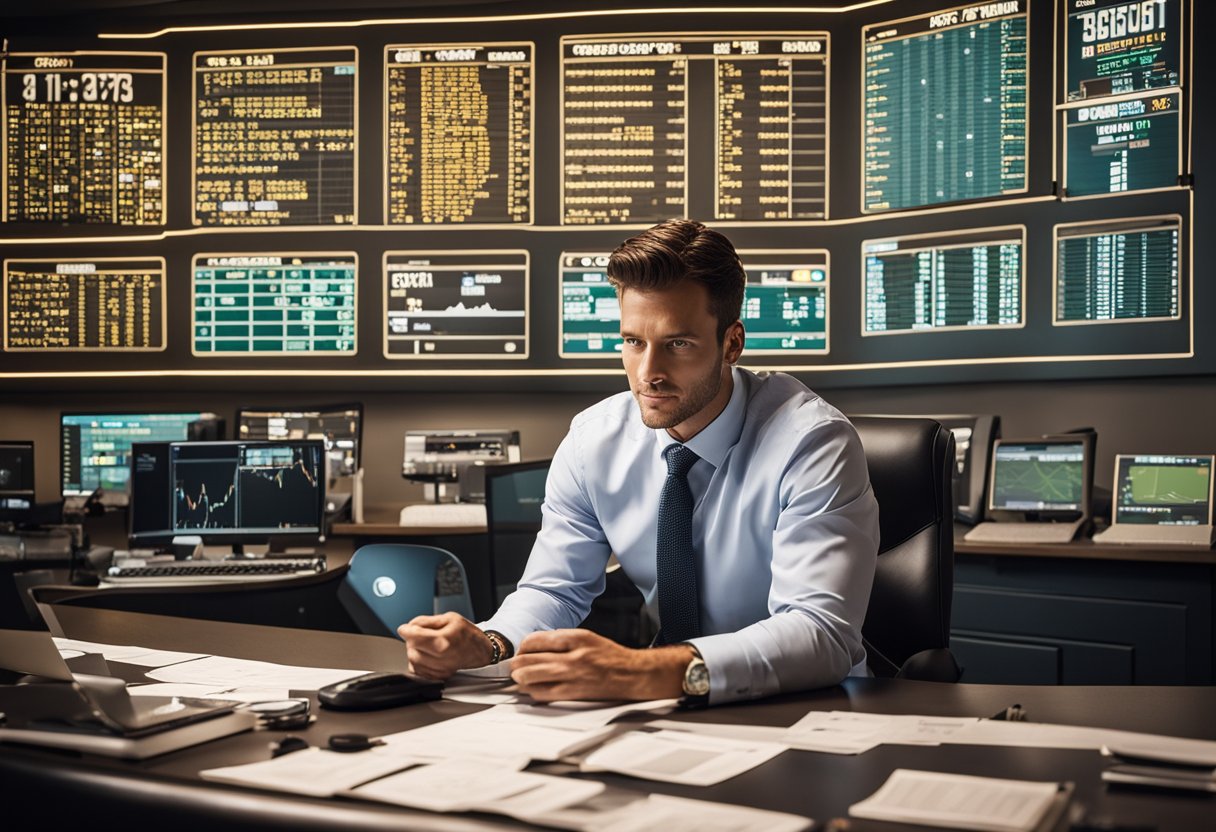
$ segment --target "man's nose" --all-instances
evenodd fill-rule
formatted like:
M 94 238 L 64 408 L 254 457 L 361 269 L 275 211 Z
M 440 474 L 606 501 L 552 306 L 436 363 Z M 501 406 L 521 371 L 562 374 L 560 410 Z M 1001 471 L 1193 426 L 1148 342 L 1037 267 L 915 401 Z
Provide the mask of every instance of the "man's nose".
M 638 369 L 638 378 L 641 382 L 653 385 L 661 384 L 666 378 L 665 367 L 663 363 L 661 351 L 652 346 L 647 346 L 642 354 Z

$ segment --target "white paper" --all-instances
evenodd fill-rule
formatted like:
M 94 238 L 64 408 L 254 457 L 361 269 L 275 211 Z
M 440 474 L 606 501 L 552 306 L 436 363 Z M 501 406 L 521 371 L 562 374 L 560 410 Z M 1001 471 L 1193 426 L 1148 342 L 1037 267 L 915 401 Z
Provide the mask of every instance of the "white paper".
M 209 685 L 178 683 L 155 683 L 149 684 L 128 686 L 128 693 L 132 696 L 157 696 L 204 699 L 218 699 L 244 703 L 274 701 L 292 698 L 287 688 L 266 688 L 244 687 L 227 688 Z
M 581 781 L 545 775 L 505 770 L 492 765 L 459 760 L 448 761 L 416 767 L 361 786 L 348 792 L 348 796 L 437 812 L 484 811 L 496 812 L 498 803 L 511 806 L 515 811 L 527 810 L 528 794 L 534 792 L 537 799 L 537 811 L 549 811 L 590 797 L 602 790 L 602 784 L 594 784 L 590 789 Z
M 1123 738 L 1112 738 L 1102 749 L 1104 754 L 1130 758 L 1155 761 L 1164 763 L 1206 767 L 1216 770 L 1216 742 L 1204 740 L 1148 735 L 1130 735 Z
M 874 795 L 850 807 L 849 814 L 853 817 L 992 832 L 1030 832 L 1042 821 L 1060 790 L 1056 782 L 1037 782 L 897 769 Z
M 618 730 L 610 726 L 579 730 L 556 728 L 526 723 L 502 723 L 490 725 L 478 718 L 481 714 L 472 714 L 381 737 L 385 743 L 412 755 L 433 759 L 497 758 L 511 760 L 522 757 L 526 760 L 555 761 L 598 744 Z
M 667 719 L 651 720 L 644 725 L 648 728 L 689 732 L 702 735 L 749 741 L 769 742 L 785 745 L 785 736 L 788 728 L 772 726 L 684 721 Z
M 792 748 L 830 753 L 851 754 L 862 753 L 880 744 L 938 745 L 944 742 L 954 742 L 982 720 L 966 717 L 942 717 L 878 714 L 842 711 L 812 711 L 786 730 L 783 740 Z
M 644 779 L 698 786 L 707 786 L 717 784 L 760 765 L 786 750 L 786 746 L 779 744 L 712 737 L 677 731 L 661 731 L 654 733 L 631 731 L 606 744 L 586 757 L 579 768 L 584 771 L 610 771 Z
M 505 659 L 497 664 L 487 665 L 475 668 L 460 669 L 450 680 L 459 683 L 467 679 L 487 680 L 492 679 L 509 680 L 511 676 L 511 659 Z
M 586 729 L 603 727 L 623 715 L 640 712 L 667 712 L 678 706 L 678 699 L 667 699 L 625 703 L 613 702 L 564 701 L 538 705 L 532 704 L 499 705 L 472 715 L 480 720 L 500 723 L 529 724 L 572 729 Z
M 320 797 L 327 797 L 422 762 L 380 746 L 356 753 L 342 753 L 319 748 L 308 748 L 271 759 L 248 764 L 200 771 L 200 776 L 206 780 Z
M 813 822 L 810 818 L 729 804 L 672 797 L 663 795 L 651 795 L 645 799 L 633 802 L 624 807 L 592 819 L 586 828 L 590 832 L 799 832 L 810 828 Z
M 368 670 L 319 668 L 291 666 L 266 662 L 211 656 L 147 672 L 147 677 L 166 682 L 201 684 L 233 688 L 260 687 L 312 691 L 321 687 L 368 673 Z
M 129 645 L 114 645 L 55 637 L 54 642 L 61 652 L 68 650 L 75 650 L 85 653 L 99 653 L 108 661 L 113 661 L 140 666 L 157 668 L 205 657 L 208 654 L 174 651 L 157 650 Z

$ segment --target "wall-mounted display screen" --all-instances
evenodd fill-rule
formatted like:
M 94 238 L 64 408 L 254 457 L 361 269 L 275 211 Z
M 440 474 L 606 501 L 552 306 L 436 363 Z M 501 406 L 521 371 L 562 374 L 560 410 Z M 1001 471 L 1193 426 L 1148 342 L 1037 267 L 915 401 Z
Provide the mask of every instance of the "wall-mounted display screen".
M 204 254 L 194 257 L 192 289 L 193 305 L 193 353 L 198 356 L 356 354 L 356 256 L 352 253 L 333 254 L 304 253 L 298 254 Z
M 1056 231 L 1055 292 L 1054 322 L 1058 324 L 1106 322 L 1115 321 L 1176 319 L 1180 317 L 1180 220 L 1177 216 L 1116 222 L 1058 226 Z
M 1180 97 L 1178 93 L 1156 93 L 1115 101 L 1071 107 L 1065 111 L 1065 185 L 1067 195 L 1071 197 L 1163 188 L 1177 186 L 1181 161 L 1181 128 Z
M 1028 13 L 1026 0 L 952 8 L 863 28 L 863 191 L 862 208 L 867 212 L 906 209 L 942 203 L 989 198 L 1027 190 L 1028 84 Z
M 194 54 L 194 224 L 204 226 L 276 226 L 353 224 L 356 220 L 356 182 L 357 50 L 352 47 L 290 48 L 256 51 L 199 52 Z
M 162 258 L 100 259 L 86 261 L 6 260 L 4 264 L 3 318 L 4 348 L 9 351 L 153 351 L 166 349 L 165 289 L 165 262 Z
M 4 222 L 94 223 L 132 226 L 161 225 L 165 219 L 164 156 L 165 134 L 165 54 L 155 53 L 62 52 L 8 54 L 3 61 L 3 160 L 4 178 L 3 218 Z
M 529 257 L 526 251 L 479 251 L 457 252 L 387 252 L 384 261 L 385 357 L 390 359 L 467 358 L 522 359 L 528 356 Z
M 826 250 L 738 251 L 745 268 L 746 284 L 741 316 L 746 332 L 746 356 L 767 355 L 826 354 L 828 350 L 829 266 Z M 560 265 L 560 353 L 562 358 L 617 357 L 623 348 L 619 302 L 607 274 L 608 254 L 602 253 L 563 253 Z
M 788 33 L 775 35 L 677 36 L 566 37 L 563 41 L 563 223 L 571 224 L 650 222 L 687 213 L 689 175 L 709 177 L 710 168 L 690 170 L 689 123 L 700 119 L 715 126 L 713 217 L 745 221 L 816 219 L 827 216 L 828 39 L 825 33 Z M 701 112 L 702 101 L 714 100 L 714 112 Z
M 434 223 L 528 223 L 531 219 L 532 162 L 532 74 L 534 46 L 529 42 L 476 45 L 390 46 L 385 50 L 386 216 L 389 224 Z
M 1015 327 L 1023 325 L 1025 227 L 1016 227 L 867 241 L 863 243 L 863 335 L 933 330 Z
M 1181 81 L 1181 47 L 1182 37 L 1181 0 L 1067 0 L 1066 95 L 1068 101 L 1088 99 L 1179 85 Z

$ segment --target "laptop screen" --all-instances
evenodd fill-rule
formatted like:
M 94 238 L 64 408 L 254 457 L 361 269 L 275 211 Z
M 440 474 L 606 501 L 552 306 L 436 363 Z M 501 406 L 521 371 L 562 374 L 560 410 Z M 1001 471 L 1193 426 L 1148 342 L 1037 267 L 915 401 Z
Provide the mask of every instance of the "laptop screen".
M 1043 440 L 1023 442 L 1000 442 L 995 446 L 993 456 L 992 486 L 988 508 L 999 511 L 1044 512 L 1082 511 L 1086 496 L 1085 479 L 1087 468 L 1084 442 L 1073 440 Z
M 1114 522 L 1118 523 L 1152 525 L 1211 525 L 1212 478 L 1213 456 L 1186 456 L 1152 455 L 1128 456 L 1121 455 L 1116 458 Z

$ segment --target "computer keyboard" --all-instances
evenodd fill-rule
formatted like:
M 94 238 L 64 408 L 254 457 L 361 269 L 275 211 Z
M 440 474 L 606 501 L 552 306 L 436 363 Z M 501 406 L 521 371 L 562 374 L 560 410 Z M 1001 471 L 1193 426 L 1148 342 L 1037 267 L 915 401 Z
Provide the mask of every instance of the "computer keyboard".
M 115 564 L 108 569 L 102 580 L 107 583 L 130 585 L 140 584 L 213 583 L 268 580 L 325 572 L 326 562 L 323 556 L 302 558 L 261 558 L 242 560 L 148 562 L 136 560 L 129 564 Z
M 1212 547 L 1212 527 L 1205 525 L 1175 525 L 1133 524 L 1119 523 L 1094 536 L 1094 542 L 1100 544 L 1180 545 Z
M 980 543 L 1006 543 L 1013 544 L 1036 543 L 1067 543 L 1072 540 L 1080 523 L 1056 523 L 986 522 L 978 525 L 966 533 L 964 538 L 967 542 Z
M 400 513 L 399 526 L 406 527 L 485 527 L 487 522 L 485 505 L 476 503 L 428 503 L 405 506 Z

